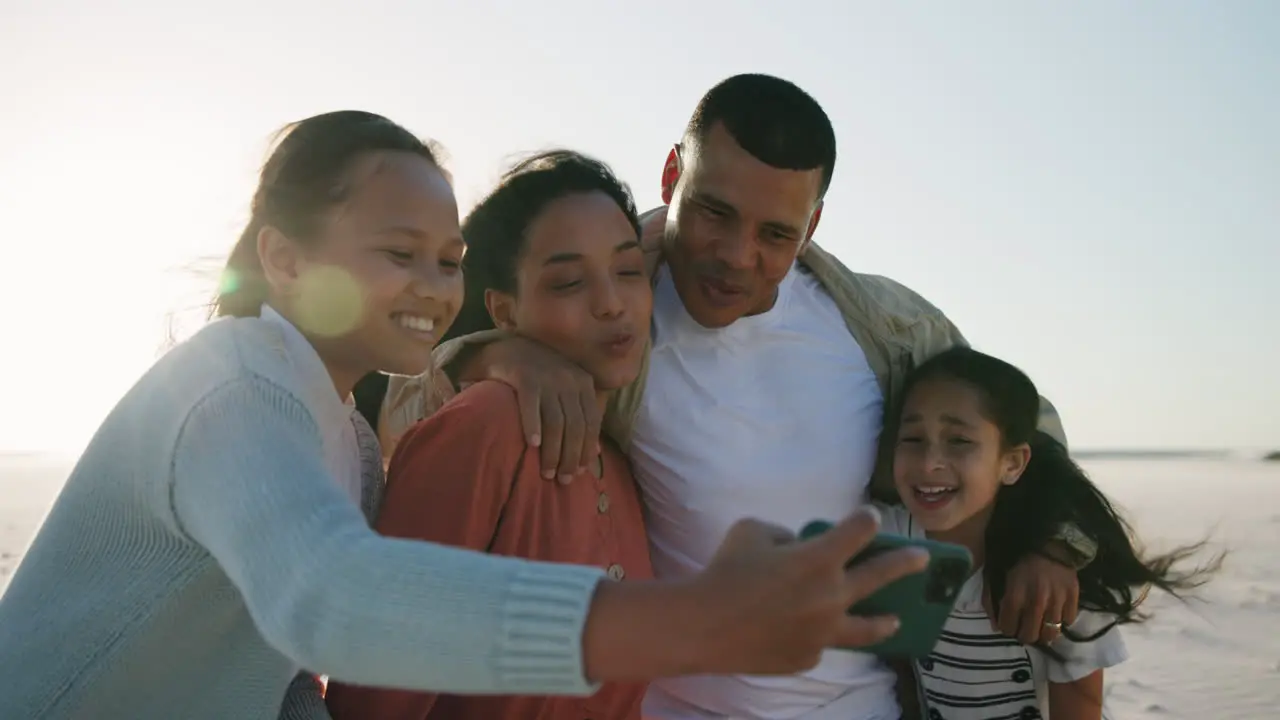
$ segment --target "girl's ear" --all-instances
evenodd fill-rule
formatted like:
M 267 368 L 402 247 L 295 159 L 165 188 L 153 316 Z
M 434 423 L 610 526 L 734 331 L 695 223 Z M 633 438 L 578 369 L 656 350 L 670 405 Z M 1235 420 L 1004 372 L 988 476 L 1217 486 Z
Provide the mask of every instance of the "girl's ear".
M 297 243 L 273 226 L 265 225 L 260 230 L 257 237 L 257 254 L 265 279 L 274 292 L 280 295 L 291 295 L 302 272 L 302 256 Z
M 1031 458 L 1031 448 L 1026 442 L 1007 450 L 1002 460 L 1001 475 L 1001 483 L 1005 485 L 1013 485 L 1018 481 L 1028 465 Z
M 485 301 L 486 307 L 497 329 L 511 331 L 515 329 L 516 324 L 514 319 L 515 311 L 515 301 L 512 296 L 489 288 L 485 293 Z

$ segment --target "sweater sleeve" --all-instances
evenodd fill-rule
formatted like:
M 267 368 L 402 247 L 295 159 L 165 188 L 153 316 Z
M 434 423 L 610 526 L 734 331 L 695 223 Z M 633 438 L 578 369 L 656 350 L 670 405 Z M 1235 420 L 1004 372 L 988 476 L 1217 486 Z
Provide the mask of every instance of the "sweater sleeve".
M 309 672 L 303 671 L 298 673 L 286 691 L 278 720 L 332 720 L 325 705 L 323 689 L 319 678 Z
M 429 541 L 483 551 L 490 546 L 512 487 L 524 446 L 518 423 L 513 391 L 498 383 L 479 383 L 404 435 L 392 458 L 387 496 L 376 522 L 376 530 L 386 536 Z M 335 683 L 330 686 L 325 700 L 335 720 L 423 720 L 435 705 L 437 694 Z
M 583 677 L 582 635 L 591 600 L 602 573 L 597 569 L 498 557 L 417 541 L 379 537 L 324 467 L 318 428 L 302 404 L 286 390 L 261 378 L 246 378 L 221 386 L 188 414 L 175 446 L 171 496 L 176 519 L 192 540 L 207 549 L 242 595 L 247 609 L 264 639 L 305 669 L 340 680 L 362 684 L 463 693 L 588 695 L 596 688 Z

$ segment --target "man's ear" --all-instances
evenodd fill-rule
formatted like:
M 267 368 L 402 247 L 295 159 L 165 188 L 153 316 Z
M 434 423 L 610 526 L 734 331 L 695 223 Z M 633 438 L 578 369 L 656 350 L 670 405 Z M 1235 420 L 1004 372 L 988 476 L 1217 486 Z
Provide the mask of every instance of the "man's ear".
M 817 228 L 821 218 L 824 206 L 824 201 L 820 200 L 816 209 L 813 214 L 808 227 L 805 238 L 806 242 L 811 239 Z
M 682 173 L 682 164 L 680 155 L 681 147 L 678 143 L 671 150 L 664 165 L 661 178 L 661 193 L 663 203 L 669 205 L 673 199 L 676 186 Z
M 515 329 L 516 325 L 514 318 L 515 312 L 515 301 L 511 295 L 488 288 L 485 292 L 485 300 L 486 308 L 497 329 L 511 331 Z
M 299 246 L 274 226 L 266 225 L 259 230 L 257 238 L 257 252 L 264 278 L 270 287 L 279 295 L 289 295 L 297 282 L 302 269 L 300 266 L 302 258 Z
M 817 207 L 812 216 L 804 237 L 801 242 L 796 255 L 802 255 L 809 245 L 812 237 L 820 221 L 824 205 L 824 201 L 820 200 Z

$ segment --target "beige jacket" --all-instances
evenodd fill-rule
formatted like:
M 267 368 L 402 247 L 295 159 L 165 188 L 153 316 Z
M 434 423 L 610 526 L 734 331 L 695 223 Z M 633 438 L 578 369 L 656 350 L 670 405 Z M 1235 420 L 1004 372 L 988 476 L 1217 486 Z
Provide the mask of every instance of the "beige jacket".
M 810 241 L 798 260 L 802 270 L 812 273 L 835 301 L 849 330 L 863 350 L 881 388 L 886 410 L 897 406 L 907 373 L 916 365 L 950 347 L 969 344 L 954 324 L 938 309 L 915 292 L 889 278 L 853 272 L 817 244 Z M 453 386 L 439 369 L 414 378 L 392 377 L 378 427 L 387 455 L 400 435 L 419 419 L 433 412 L 450 394 Z M 626 451 L 630 444 L 633 425 L 648 376 L 648 354 L 636 381 L 613 395 L 604 418 L 604 431 Z M 890 470 L 892 433 L 882 433 L 877 464 L 871 483 L 872 496 L 882 500 L 896 501 Z M 643 214 L 644 245 L 652 277 L 660 259 L 660 244 L 666 208 L 658 208 Z M 505 335 L 500 331 L 487 331 L 452 340 L 435 349 L 436 368 L 448 368 L 466 346 L 490 342 Z M 1042 397 L 1040 428 L 1066 445 L 1066 435 L 1055 407 Z M 1063 540 L 1085 558 L 1091 558 L 1095 549 L 1086 538 L 1063 536 Z

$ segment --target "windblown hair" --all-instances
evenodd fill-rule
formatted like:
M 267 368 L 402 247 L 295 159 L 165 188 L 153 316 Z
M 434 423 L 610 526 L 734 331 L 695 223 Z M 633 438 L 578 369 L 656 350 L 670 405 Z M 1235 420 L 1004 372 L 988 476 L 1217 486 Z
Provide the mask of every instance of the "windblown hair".
M 1203 585 L 1220 567 L 1224 556 L 1218 553 L 1202 564 L 1188 564 L 1207 545 L 1204 541 L 1153 555 L 1145 554 L 1129 524 L 1058 441 L 1036 428 L 1041 408 L 1038 390 L 1029 377 L 1013 365 L 969 348 L 957 347 L 942 353 L 919 365 L 906 380 L 904 398 L 922 381 L 939 379 L 960 382 L 976 390 L 982 399 L 984 416 L 999 428 L 1004 450 L 1027 444 L 1031 449 L 1030 460 L 1018 482 L 1000 488 L 985 536 L 986 554 L 984 580 L 996 600 L 1003 596 L 1005 577 L 1016 561 L 1047 546 L 1063 523 L 1071 523 L 1097 542 L 1097 554 L 1078 574 L 1081 608 L 1114 615 L 1117 624 L 1141 622 L 1149 617 L 1139 609 L 1151 586 L 1177 596 Z M 1087 637 L 1073 636 L 1067 627 L 1063 632 L 1070 640 L 1087 641 L 1101 636 L 1109 627 Z

